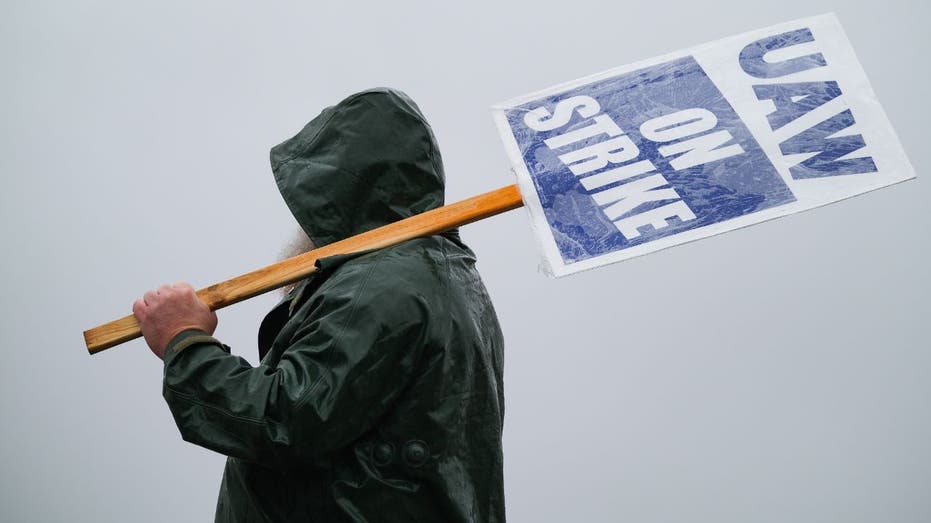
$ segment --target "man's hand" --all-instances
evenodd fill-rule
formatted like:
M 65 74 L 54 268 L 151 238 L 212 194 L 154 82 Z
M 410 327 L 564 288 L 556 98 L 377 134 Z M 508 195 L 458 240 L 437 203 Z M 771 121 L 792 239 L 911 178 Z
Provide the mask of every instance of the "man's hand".
M 146 292 L 142 299 L 133 302 L 133 314 L 139 323 L 141 331 L 148 345 L 155 355 L 162 360 L 169 341 L 178 334 L 187 329 L 198 329 L 212 335 L 217 325 L 217 316 L 197 295 L 190 285 L 182 282 L 171 285 L 163 285 L 157 290 Z

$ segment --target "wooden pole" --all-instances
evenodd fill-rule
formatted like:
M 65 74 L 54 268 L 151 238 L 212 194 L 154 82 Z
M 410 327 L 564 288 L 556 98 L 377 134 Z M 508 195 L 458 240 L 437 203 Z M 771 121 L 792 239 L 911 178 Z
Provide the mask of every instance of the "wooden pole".
M 338 254 L 344 254 L 388 247 L 410 239 L 432 235 L 514 209 L 524 205 L 517 185 L 511 185 L 429 211 L 362 233 L 199 290 L 197 294 L 213 311 L 303 279 L 316 271 L 315 263 L 319 259 Z M 84 331 L 84 337 L 89 354 L 94 354 L 141 336 L 138 324 L 132 314 Z

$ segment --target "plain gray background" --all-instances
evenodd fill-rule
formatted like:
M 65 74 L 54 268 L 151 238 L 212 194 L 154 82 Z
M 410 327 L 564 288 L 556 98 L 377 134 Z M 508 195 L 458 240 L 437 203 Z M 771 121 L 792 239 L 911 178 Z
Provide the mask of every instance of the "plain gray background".
M 677 49 L 796 18 L 836 11 L 917 171 L 918 179 L 854 199 L 560 280 L 544 277 L 526 211 L 520 210 L 464 228 L 497 307 L 507 339 L 505 454 L 508 517 L 514 522 L 925 522 L 931 520 L 931 353 L 926 332 L 929 320 L 928 124 L 928 10 L 925 2 L 787 0 L 776 2 L 379 2 L 330 6 L 307 2 L 45 1 L 4 2 L 0 25 L 0 152 L 2 232 L 2 360 L 0 364 L 0 518 L 4 521 L 156 522 L 212 520 L 223 457 L 182 442 L 160 395 L 161 364 L 139 340 L 90 358 L 81 331 L 130 312 L 130 303 L 152 286 L 184 279 L 199 288 L 272 262 L 295 226 L 273 183 L 266 152 L 327 106 L 363 88 L 384 85 L 405 89 L 420 105 L 434 127 L 445 158 L 451 202 L 513 182 L 488 106 L 543 87 Z M 271 294 L 221 311 L 218 336 L 254 363 L 257 322 L 278 297 Z

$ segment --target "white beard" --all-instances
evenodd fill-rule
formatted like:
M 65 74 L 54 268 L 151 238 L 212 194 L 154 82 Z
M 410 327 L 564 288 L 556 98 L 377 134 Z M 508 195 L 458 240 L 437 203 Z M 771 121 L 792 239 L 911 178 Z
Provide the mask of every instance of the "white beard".
M 278 257 L 279 261 L 293 257 L 313 250 L 315 246 L 313 242 L 301 228 L 298 228 L 291 240 L 282 247 Z M 299 281 L 285 286 L 279 289 L 285 297 L 295 286 L 300 280 Z

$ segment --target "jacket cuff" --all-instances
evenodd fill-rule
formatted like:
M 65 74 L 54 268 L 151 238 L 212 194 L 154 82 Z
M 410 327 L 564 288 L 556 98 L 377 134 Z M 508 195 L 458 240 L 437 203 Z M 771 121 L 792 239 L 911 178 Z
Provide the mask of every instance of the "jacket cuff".
M 215 338 L 209 335 L 204 331 L 197 329 L 188 329 L 176 335 L 169 342 L 166 348 L 164 360 L 166 365 L 171 358 L 179 353 L 183 350 L 194 345 L 203 344 L 208 344 L 217 346 L 229 354 L 231 349 Z

